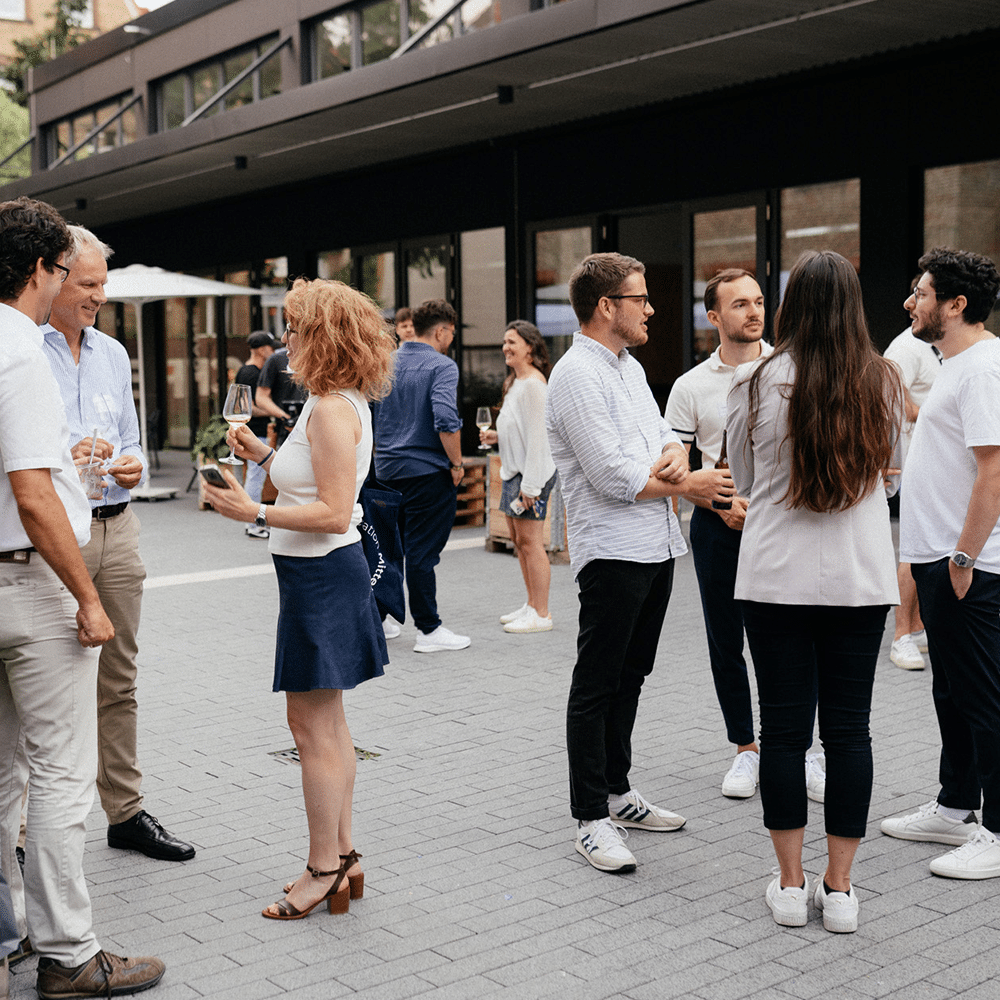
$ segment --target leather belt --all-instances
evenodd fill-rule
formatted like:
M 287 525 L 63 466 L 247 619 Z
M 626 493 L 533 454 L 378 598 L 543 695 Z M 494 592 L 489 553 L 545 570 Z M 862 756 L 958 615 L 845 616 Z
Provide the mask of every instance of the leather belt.
M 119 515 L 127 508 L 129 502 L 127 501 L 121 503 L 112 505 L 104 505 L 92 508 L 92 519 L 106 520 Z
M 0 552 L 0 563 L 11 563 L 26 564 L 30 562 L 30 555 L 37 550 L 33 547 L 25 549 Z

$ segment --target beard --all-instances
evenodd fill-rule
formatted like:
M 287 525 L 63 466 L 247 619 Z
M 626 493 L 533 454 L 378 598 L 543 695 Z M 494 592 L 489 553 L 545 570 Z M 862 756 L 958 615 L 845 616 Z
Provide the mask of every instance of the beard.
M 640 325 L 635 325 L 627 326 L 623 324 L 617 323 L 612 327 L 612 334 L 618 337 L 624 342 L 627 347 L 631 348 L 643 345 L 648 341 L 648 333 L 644 331 Z
M 726 339 L 735 343 L 757 343 L 762 339 L 764 328 L 763 323 L 752 327 L 744 325 L 733 328 L 726 327 L 724 331 Z
M 913 335 L 924 342 L 931 344 L 935 343 L 943 339 L 944 331 L 941 322 L 940 309 L 936 309 L 924 322 L 919 330 L 913 328 Z

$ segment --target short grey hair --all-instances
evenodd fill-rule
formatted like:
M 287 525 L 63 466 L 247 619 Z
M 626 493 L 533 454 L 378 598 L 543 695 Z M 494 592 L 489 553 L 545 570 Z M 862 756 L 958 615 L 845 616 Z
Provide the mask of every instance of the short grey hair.
M 65 265 L 71 267 L 85 250 L 95 250 L 100 253 L 106 262 L 114 253 L 110 246 L 106 244 L 90 231 L 82 226 L 74 225 L 68 225 L 71 240 L 70 247 L 65 256 Z

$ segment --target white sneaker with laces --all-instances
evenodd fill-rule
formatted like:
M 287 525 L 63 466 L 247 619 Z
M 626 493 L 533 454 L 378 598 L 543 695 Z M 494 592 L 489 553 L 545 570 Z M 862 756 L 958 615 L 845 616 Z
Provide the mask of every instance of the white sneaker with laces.
M 883 833 L 901 839 L 923 842 L 932 842 L 958 846 L 963 845 L 978 828 L 974 814 L 970 813 L 965 820 L 959 821 L 949 819 L 938 812 L 938 804 L 936 800 L 932 800 L 913 813 L 899 817 L 888 818 L 882 821 L 880 828 Z
M 397 637 L 401 634 L 401 630 L 400 626 L 391 616 L 387 616 L 382 623 L 385 639 L 392 639 Z
M 806 877 L 801 888 L 791 887 L 781 888 L 780 869 L 775 869 L 771 872 L 776 876 L 769 884 L 766 891 L 765 900 L 772 913 L 775 922 L 783 926 L 805 926 L 808 918 L 808 881 Z
M 930 872 L 943 877 L 974 880 L 1000 877 L 1000 840 L 986 829 L 980 826 L 962 846 L 930 862 Z
M 540 616 L 534 608 L 529 606 L 525 614 L 504 625 L 504 631 L 508 633 L 522 634 L 542 632 L 552 630 L 553 626 L 551 615 L 544 617 Z
M 890 653 L 890 659 L 896 666 L 906 670 L 925 670 L 925 662 L 919 650 L 915 644 L 911 634 L 907 634 L 892 643 Z
M 738 752 L 722 783 L 721 790 L 724 796 L 732 798 L 748 798 L 754 796 L 759 780 L 759 753 L 751 750 Z
M 269 526 L 259 526 L 255 524 L 246 525 L 245 534 L 250 537 L 262 539 L 268 539 L 270 534 Z
M 576 851 L 586 858 L 591 865 L 600 871 L 611 872 L 628 872 L 636 869 L 636 860 L 624 843 L 623 833 L 627 838 L 627 832 L 609 818 L 603 818 L 579 825 L 575 846 Z
M 918 651 L 922 653 L 928 652 L 928 644 L 925 630 L 921 629 L 920 631 L 911 633 L 911 638 Z
M 529 607 L 526 601 L 525 604 L 517 610 L 500 616 L 499 620 L 501 624 L 505 625 L 518 619 L 528 611 Z
M 858 925 L 859 903 L 852 884 L 847 894 L 840 891 L 826 892 L 824 882 L 821 877 L 815 891 L 814 904 L 823 914 L 823 923 L 826 930 L 835 933 L 854 933 Z
M 609 805 L 609 813 L 614 824 L 622 826 L 660 832 L 675 831 L 683 827 L 686 822 L 684 817 L 651 804 L 637 790 L 633 789 L 624 795 L 625 805 L 616 810 Z
M 815 753 L 806 755 L 805 762 L 805 769 L 807 796 L 812 801 L 823 803 L 825 799 L 825 784 L 826 780 L 825 765 L 825 753 Z
M 432 633 L 419 633 L 414 646 L 414 652 L 432 652 L 464 649 L 470 645 L 471 641 L 470 637 L 458 635 L 440 624 Z

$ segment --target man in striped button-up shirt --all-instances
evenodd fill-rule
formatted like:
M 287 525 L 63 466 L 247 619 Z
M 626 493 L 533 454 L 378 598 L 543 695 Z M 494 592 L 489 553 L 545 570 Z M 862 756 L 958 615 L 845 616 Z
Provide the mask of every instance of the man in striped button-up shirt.
M 608 253 L 586 257 L 569 279 L 570 300 L 581 326 L 572 347 L 553 369 L 547 397 L 547 428 L 566 503 L 571 561 L 580 589 L 580 635 L 567 713 L 567 737 L 572 815 L 578 820 L 576 850 L 601 871 L 629 871 L 637 864 L 616 829 L 622 825 L 663 832 L 682 828 L 685 818 L 648 803 L 630 784 L 631 735 L 643 680 L 651 672 L 672 583 L 674 558 L 687 551 L 669 498 L 681 494 L 725 501 L 735 492 L 727 470 L 689 471 L 686 449 L 661 416 L 641 367 L 627 349 L 647 342 L 646 321 L 651 314 L 642 264 L 633 258 Z

